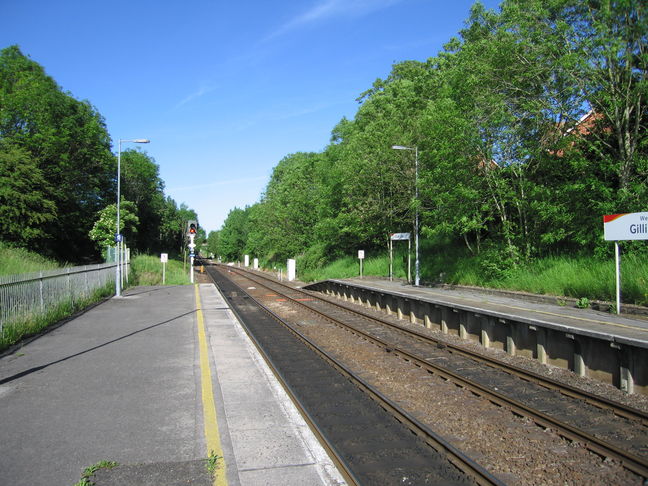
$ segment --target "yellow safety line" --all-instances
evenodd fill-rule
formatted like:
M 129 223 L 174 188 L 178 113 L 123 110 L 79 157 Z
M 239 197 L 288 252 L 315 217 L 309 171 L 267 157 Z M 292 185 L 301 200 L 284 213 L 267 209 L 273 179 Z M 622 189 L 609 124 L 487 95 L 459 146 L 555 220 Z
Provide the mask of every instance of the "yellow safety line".
M 211 373 L 203 314 L 201 308 L 201 302 L 198 283 L 195 286 L 195 296 L 199 346 L 201 377 L 201 388 L 203 408 L 204 423 L 207 451 L 208 456 L 214 454 L 218 456 L 218 467 L 215 473 L 214 486 L 227 486 L 226 471 L 226 466 L 224 461 L 216 415 L 216 411 L 212 386 L 212 380 Z
M 496 305 L 512 309 L 525 311 L 526 312 L 536 313 L 554 316 L 569 319 L 579 320 L 589 322 L 629 329 L 637 330 L 645 332 L 648 331 L 648 329 L 634 326 L 593 319 L 567 315 L 538 310 L 519 307 L 498 303 Z M 457 299 L 469 302 L 474 302 L 473 300 L 461 297 L 452 297 Z M 443 297 L 447 297 L 447 295 L 434 292 L 428 292 L 431 294 Z

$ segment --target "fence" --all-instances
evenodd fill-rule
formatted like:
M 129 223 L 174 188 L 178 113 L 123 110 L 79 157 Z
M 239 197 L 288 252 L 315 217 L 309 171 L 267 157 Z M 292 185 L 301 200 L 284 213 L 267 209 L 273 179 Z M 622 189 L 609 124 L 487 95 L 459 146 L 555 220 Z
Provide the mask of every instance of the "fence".
M 116 263 L 106 263 L 94 265 L 73 267 L 16 275 L 0 276 L 0 333 L 4 325 L 20 319 L 35 317 L 44 314 L 57 305 L 69 301 L 76 302 L 88 297 L 96 290 L 102 288 L 115 281 Z

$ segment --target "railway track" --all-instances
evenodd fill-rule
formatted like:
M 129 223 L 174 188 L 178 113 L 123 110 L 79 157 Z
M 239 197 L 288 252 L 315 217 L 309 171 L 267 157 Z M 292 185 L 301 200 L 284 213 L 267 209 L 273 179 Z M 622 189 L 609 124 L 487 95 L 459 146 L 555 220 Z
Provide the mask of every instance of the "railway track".
M 246 291 L 213 267 L 207 267 L 208 273 L 217 285 L 288 392 L 325 445 L 350 484 L 420 485 L 431 484 L 460 484 L 501 485 L 505 484 L 404 410 L 303 335 L 291 327 L 266 307 L 254 301 Z
M 629 470 L 643 478 L 648 478 L 648 417 L 641 411 L 594 396 L 523 369 L 517 368 L 463 348 L 442 343 L 410 326 L 404 326 L 352 305 L 342 304 L 306 291 L 282 284 L 261 274 L 245 272 L 244 276 L 296 305 L 387 350 L 420 368 L 454 383 L 500 406 L 507 407 L 514 413 L 528 418 L 544 428 L 549 428 L 568 440 L 582 443 L 591 451 L 601 456 L 619 461 Z M 229 270 L 244 275 L 237 268 Z

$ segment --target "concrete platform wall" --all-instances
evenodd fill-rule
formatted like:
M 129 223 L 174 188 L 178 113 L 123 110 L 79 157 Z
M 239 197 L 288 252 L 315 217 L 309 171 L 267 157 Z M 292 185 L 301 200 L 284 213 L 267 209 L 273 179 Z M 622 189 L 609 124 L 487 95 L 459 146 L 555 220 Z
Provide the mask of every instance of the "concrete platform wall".
M 479 343 L 485 347 L 498 349 L 513 356 L 523 356 L 547 364 L 573 371 L 581 376 L 586 376 L 615 386 L 630 393 L 648 394 L 648 354 L 645 349 L 618 343 L 569 330 L 569 332 L 547 327 L 540 322 L 533 324 L 499 316 L 493 313 L 469 311 L 445 304 L 397 295 L 373 289 L 367 289 L 332 281 L 326 281 L 309 286 L 309 290 L 316 290 L 349 302 L 358 303 L 410 323 Z

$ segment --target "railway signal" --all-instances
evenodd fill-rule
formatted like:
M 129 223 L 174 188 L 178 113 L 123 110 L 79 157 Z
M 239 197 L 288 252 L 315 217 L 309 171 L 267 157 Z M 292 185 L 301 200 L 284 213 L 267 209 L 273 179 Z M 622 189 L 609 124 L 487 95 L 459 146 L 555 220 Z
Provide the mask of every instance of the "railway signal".
M 197 221 L 193 220 L 187 221 L 187 232 L 189 240 L 188 246 L 190 250 L 190 279 L 191 283 L 194 283 L 193 263 L 194 263 L 195 251 L 196 243 L 195 245 L 194 239 L 196 236 L 198 225 Z

